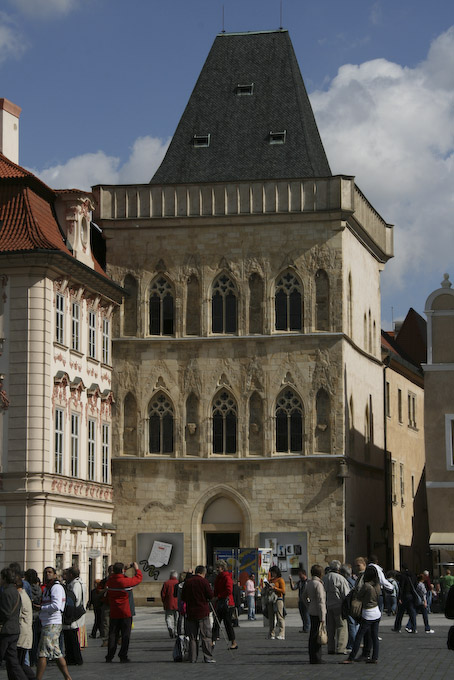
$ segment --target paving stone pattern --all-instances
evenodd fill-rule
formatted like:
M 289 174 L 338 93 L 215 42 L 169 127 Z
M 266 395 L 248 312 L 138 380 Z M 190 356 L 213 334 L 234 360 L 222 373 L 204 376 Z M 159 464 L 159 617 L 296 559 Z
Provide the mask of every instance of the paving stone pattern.
M 446 644 L 448 628 L 452 623 L 439 614 L 430 616 L 430 623 L 435 630 L 434 634 L 425 634 L 420 616 L 417 621 L 421 626 L 417 635 L 409 635 L 404 631 L 398 634 L 392 632 L 393 619 L 384 615 L 380 627 L 381 644 L 378 666 L 361 663 L 343 666 L 339 665 L 344 656 L 324 654 L 325 664 L 320 666 L 309 665 L 307 649 L 308 635 L 298 632 L 301 627 L 297 610 L 290 610 L 286 620 L 286 641 L 266 639 L 267 630 L 263 625 L 261 616 L 256 622 L 249 622 L 240 616 L 240 626 L 236 631 L 239 650 L 228 651 L 222 636 L 215 649 L 216 665 L 204 664 L 201 654 L 198 664 L 176 663 L 172 660 L 173 641 L 168 636 L 165 626 L 163 612 L 153 608 L 139 607 L 135 616 L 130 648 L 131 664 L 119 664 L 117 657 L 112 664 L 105 664 L 105 649 L 100 647 L 101 640 L 89 640 L 89 647 L 83 651 L 84 666 L 69 668 L 73 679 L 94 680 L 98 678 L 148 680 L 183 680 L 202 677 L 236 680 L 240 677 L 256 680 L 271 678 L 275 680 L 294 680 L 304 678 L 327 680 L 341 680 L 351 678 L 368 680 L 377 678 L 389 680 L 451 680 L 454 676 L 454 652 L 448 650 Z M 44 677 L 50 680 L 62 677 L 56 667 L 49 666 Z M 93 616 L 89 613 L 89 632 Z

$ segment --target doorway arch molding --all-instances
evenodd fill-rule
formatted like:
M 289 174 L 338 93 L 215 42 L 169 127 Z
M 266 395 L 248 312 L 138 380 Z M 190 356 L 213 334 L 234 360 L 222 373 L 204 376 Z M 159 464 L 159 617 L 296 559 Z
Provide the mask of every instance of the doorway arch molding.
M 193 567 L 203 562 L 204 552 L 204 539 L 202 529 L 202 521 L 207 505 L 218 498 L 224 497 L 229 499 L 235 503 L 239 507 L 243 517 L 243 539 L 244 545 L 249 546 L 252 539 L 252 517 L 249 505 L 245 498 L 233 488 L 227 485 L 222 484 L 218 484 L 202 494 L 195 504 L 192 515 L 191 524 L 191 560 Z

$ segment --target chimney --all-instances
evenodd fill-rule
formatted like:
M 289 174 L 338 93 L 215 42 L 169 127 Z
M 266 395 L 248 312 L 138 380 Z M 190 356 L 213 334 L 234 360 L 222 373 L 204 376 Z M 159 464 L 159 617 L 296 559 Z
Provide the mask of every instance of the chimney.
M 5 98 L 0 98 L 0 152 L 10 160 L 17 164 L 19 163 L 19 117 L 22 109 Z

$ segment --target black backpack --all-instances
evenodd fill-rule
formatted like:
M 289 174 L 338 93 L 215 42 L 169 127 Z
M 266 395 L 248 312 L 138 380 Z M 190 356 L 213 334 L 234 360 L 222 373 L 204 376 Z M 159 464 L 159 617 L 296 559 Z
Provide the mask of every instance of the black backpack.
M 64 609 L 62 612 L 62 623 L 65 625 L 69 625 L 73 623 L 83 616 L 87 612 L 83 604 L 77 605 L 76 604 L 75 596 L 73 592 L 69 590 L 67 586 L 60 583 L 60 585 L 64 588 L 65 592 L 66 601 Z

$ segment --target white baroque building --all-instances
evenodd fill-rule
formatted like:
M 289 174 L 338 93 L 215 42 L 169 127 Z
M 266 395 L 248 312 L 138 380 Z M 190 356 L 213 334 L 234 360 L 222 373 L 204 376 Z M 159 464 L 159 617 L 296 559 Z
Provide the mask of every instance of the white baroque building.
M 40 572 L 49 564 L 61 568 L 77 563 L 86 582 L 102 575 L 110 561 L 112 533 L 112 490 L 110 472 L 112 403 L 111 334 L 112 317 L 122 298 L 122 290 L 107 277 L 93 253 L 99 235 L 91 222 L 92 194 L 76 190 L 54 192 L 32 174 L 17 164 L 19 107 L 3 99 L 0 103 L 1 146 L 0 151 L 0 373 L 1 377 L 0 420 L 0 561 L 2 565 L 17 561 Z

